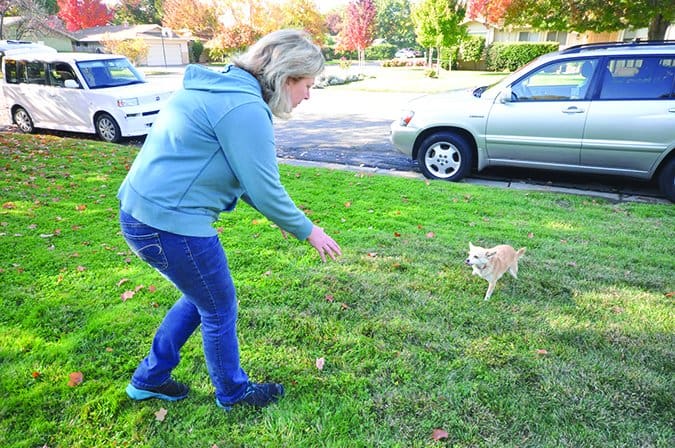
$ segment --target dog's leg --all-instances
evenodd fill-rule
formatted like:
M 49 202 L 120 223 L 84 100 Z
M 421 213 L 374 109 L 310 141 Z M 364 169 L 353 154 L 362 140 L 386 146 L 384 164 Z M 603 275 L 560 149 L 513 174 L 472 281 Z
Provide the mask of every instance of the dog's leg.
M 518 263 L 516 260 L 508 269 L 508 271 L 511 275 L 512 276 L 517 279 L 518 267 Z
M 493 292 L 496 285 L 496 281 L 494 282 L 489 282 L 489 286 L 485 295 L 484 300 L 487 301 L 491 296 Z

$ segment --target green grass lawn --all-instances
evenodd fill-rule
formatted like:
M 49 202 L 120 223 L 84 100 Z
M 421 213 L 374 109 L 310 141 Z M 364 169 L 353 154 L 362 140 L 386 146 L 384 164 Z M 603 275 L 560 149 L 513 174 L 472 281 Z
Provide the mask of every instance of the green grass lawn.
M 191 386 L 190 397 L 177 403 L 130 401 L 123 391 L 139 360 L 147 353 L 154 330 L 178 294 L 165 280 L 132 255 L 118 231 L 116 193 L 137 148 L 59 137 L 0 134 L 0 289 L 0 446 L 5 447 L 525 447 L 669 447 L 675 445 L 674 361 L 675 207 L 662 204 L 615 204 L 591 198 L 363 174 L 345 171 L 281 166 L 282 179 L 297 203 L 341 244 L 344 254 L 339 261 L 322 264 L 309 244 L 282 239 L 279 230 L 245 204 L 216 223 L 231 264 L 240 302 L 239 330 L 243 365 L 254 381 L 281 381 L 288 395 L 276 405 L 260 410 L 240 406 L 229 413 L 216 408 L 197 333 L 185 346 L 175 377 Z M 469 242 L 487 246 L 504 243 L 527 248 L 517 280 L 504 276 L 490 301 L 482 301 L 487 284 L 463 264 Z M 83 381 L 72 385 L 71 374 L 80 372 Z M 434 442 L 434 430 L 445 431 L 448 435 Z

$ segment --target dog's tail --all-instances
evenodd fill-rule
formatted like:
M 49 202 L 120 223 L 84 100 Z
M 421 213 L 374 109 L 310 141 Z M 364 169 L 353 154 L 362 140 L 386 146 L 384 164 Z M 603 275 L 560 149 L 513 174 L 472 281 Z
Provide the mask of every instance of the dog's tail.
M 526 251 L 526 249 L 527 248 L 523 247 L 519 249 L 516 254 L 517 254 L 518 259 L 521 258 Z

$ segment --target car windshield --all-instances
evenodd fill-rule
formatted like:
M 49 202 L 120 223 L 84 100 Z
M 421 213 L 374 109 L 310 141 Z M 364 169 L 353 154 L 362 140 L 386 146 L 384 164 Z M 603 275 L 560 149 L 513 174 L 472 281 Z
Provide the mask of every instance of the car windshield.
M 116 58 L 114 59 L 104 59 L 78 62 L 77 64 L 87 83 L 90 89 L 122 86 L 146 82 L 142 74 L 137 71 L 126 58 Z

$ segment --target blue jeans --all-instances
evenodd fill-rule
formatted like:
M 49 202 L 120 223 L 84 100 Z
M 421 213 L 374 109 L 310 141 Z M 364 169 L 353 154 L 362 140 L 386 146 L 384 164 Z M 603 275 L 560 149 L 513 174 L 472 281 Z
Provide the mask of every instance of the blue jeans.
M 208 372 L 215 388 L 216 398 L 223 404 L 234 403 L 243 396 L 249 378 L 240 366 L 239 349 L 236 331 L 237 309 L 236 293 L 224 251 L 217 236 L 211 237 L 193 237 L 174 234 L 145 225 L 126 213 L 120 210 L 120 223 L 123 236 L 134 253 L 172 282 L 183 294 L 165 316 L 154 337 L 149 355 L 141 362 L 132 377 L 131 384 L 136 388 L 147 389 L 162 385 L 171 377 L 171 371 L 179 364 L 181 347 L 201 323 L 203 347 Z

